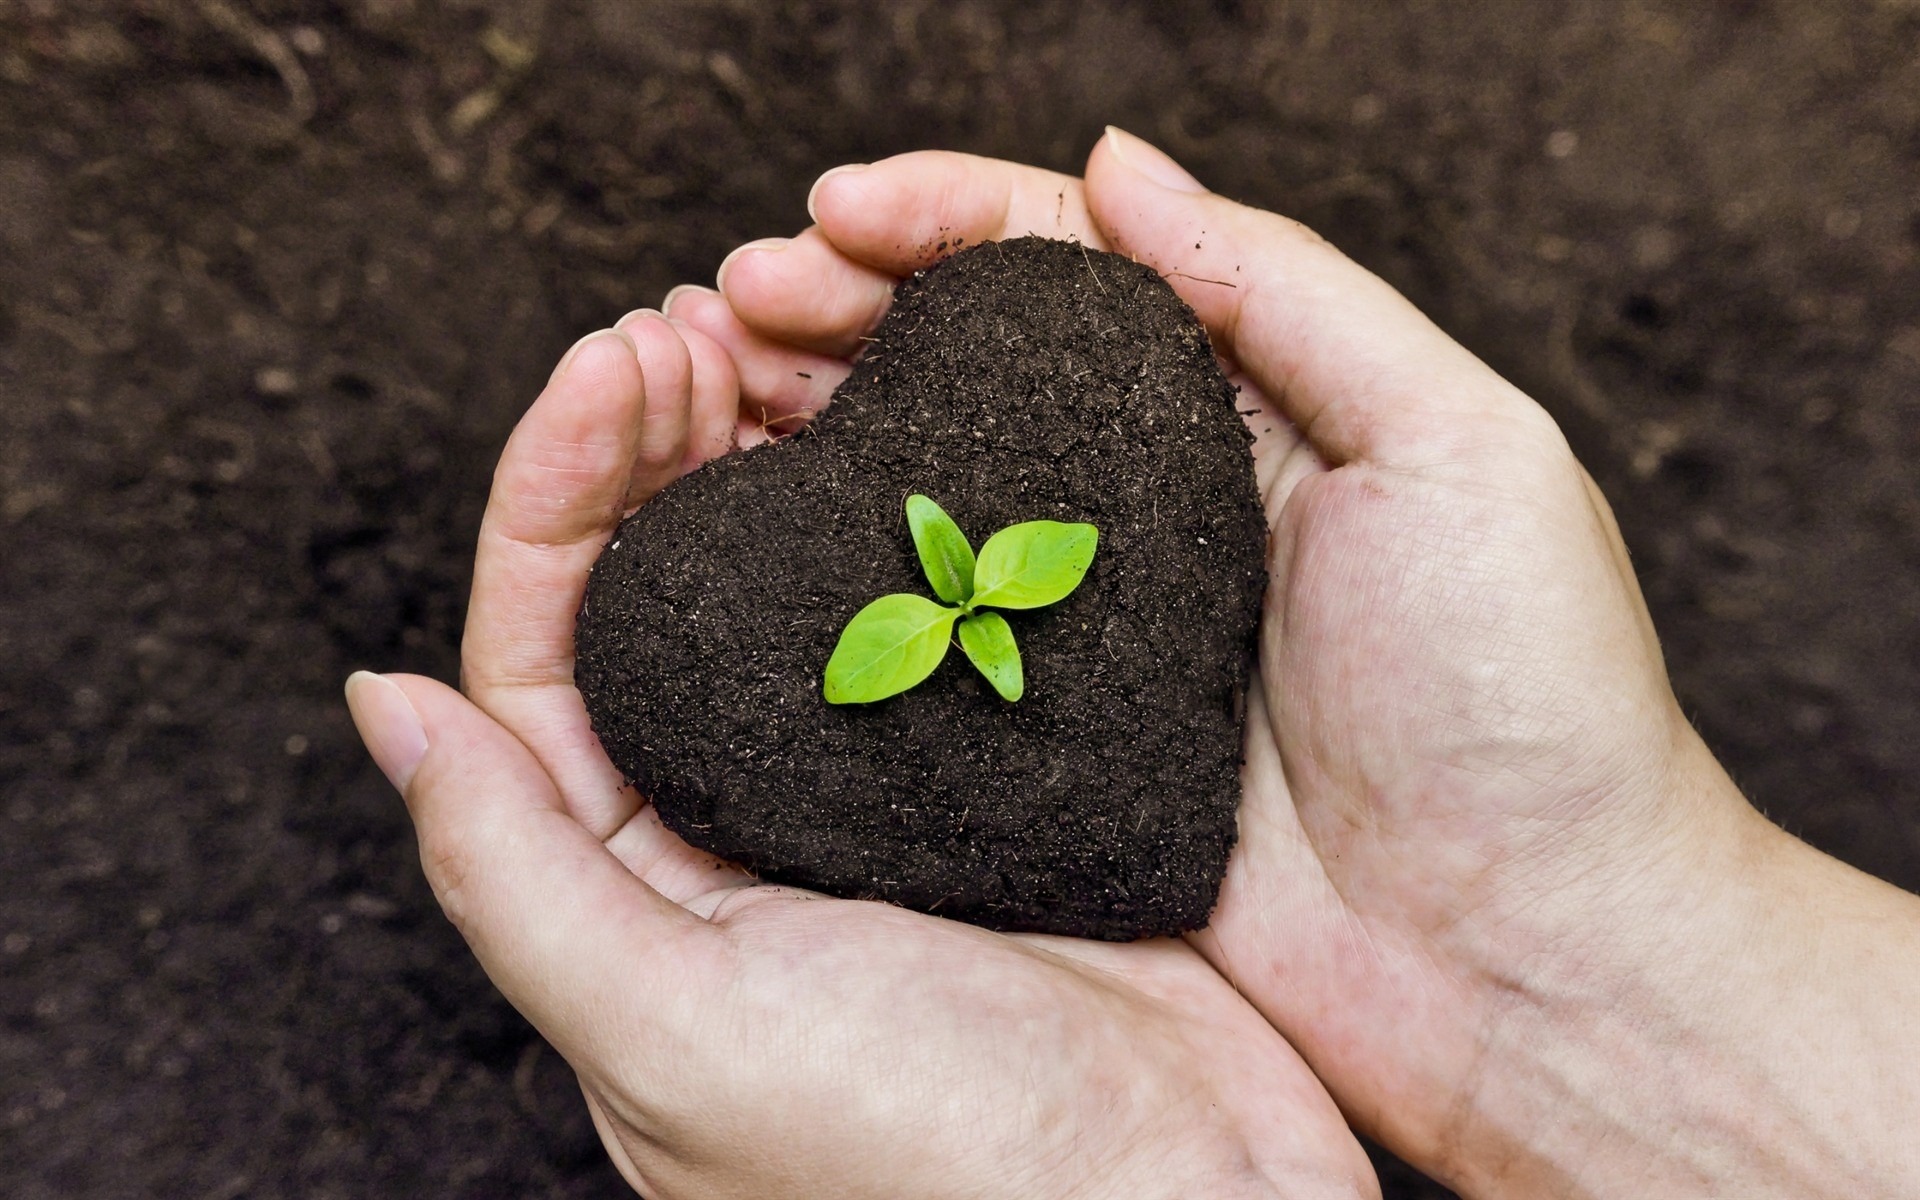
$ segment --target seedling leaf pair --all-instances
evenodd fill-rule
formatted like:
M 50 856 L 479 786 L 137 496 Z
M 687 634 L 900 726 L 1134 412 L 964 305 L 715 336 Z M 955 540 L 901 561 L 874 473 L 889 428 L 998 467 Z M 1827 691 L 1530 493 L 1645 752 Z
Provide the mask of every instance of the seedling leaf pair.
M 944 658 L 957 622 L 961 650 L 1004 699 L 1016 702 L 1024 693 L 1024 674 L 1017 644 L 1005 617 L 982 608 L 1031 609 L 1055 603 L 1069 595 L 1083 579 L 1097 550 L 1098 532 L 1093 524 L 1034 521 L 1009 526 L 990 537 L 977 557 L 956 522 L 931 499 L 915 493 L 905 502 L 908 523 L 922 567 L 936 595 L 952 608 L 913 594 L 888 594 L 862 607 L 843 631 L 825 669 L 824 694 L 828 703 L 867 703 L 904 692 L 930 676 Z

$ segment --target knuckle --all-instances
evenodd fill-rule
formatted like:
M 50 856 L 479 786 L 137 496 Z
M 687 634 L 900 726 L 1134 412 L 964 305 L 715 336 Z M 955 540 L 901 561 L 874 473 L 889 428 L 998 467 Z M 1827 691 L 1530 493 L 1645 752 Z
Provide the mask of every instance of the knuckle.
M 657 431 L 647 438 L 639 448 L 637 457 L 641 466 L 649 472 L 657 473 L 676 466 L 684 455 L 686 443 L 685 426 L 681 425 L 673 430 Z
M 1334 250 L 1332 244 L 1311 227 L 1298 219 L 1281 214 L 1271 214 L 1275 224 L 1275 229 L 1279 236 L 1307 247 L 1318 249 Z
M 473 871 L 472 856 L 455 836 L 422 836 L 420 851 L 423 870 L 438 902 L 451 923 L 462 932 L 466 931 L 470 914 L 470 898 L 468 887 Z

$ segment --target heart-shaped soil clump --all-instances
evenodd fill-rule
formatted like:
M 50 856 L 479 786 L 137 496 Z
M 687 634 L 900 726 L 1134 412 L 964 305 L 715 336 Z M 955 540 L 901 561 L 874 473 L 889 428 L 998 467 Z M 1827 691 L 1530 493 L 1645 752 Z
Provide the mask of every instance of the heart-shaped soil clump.
M 1069 242 L 1024 238 L 968 248 L 902 283 L 872 343 L 825 411 L 795 436 L 702 465 L 626 519 L 594 568 L 577 626 L 576 679 L 607 754 L 685 840 L 774 880 L 841 896 L 880 899 L 994 928 L 1122 939 L 1204 926 L 1235 840 L 1246 686 L 1264 581 L 1265 532 L 1245 429 L 1202 326 L 1152 269 Z M 915 492 L 937 500 L 974 544 L 1019 521 L 1091 522 L 1100 532 L 1091 570 L 1073 593 L 1051 607 L 1005 613 L 1025 664 L 1025 695 L 1006 702 L 957 649 L 918 687 L 872 704 L 827 704 L 822 672 L 851 617 L 890 592 L 932 596 L 902 510 Z

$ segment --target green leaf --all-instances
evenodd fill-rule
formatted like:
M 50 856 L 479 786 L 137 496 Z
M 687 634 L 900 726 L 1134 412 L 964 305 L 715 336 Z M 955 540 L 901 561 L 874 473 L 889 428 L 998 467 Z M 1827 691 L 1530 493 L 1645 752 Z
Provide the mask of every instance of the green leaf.
M 925 573 L 936 594 L 948 603 L 959 604 L 966 602 L 972 594 L 975 568 L 974 554 L 962 531 L 947 513 L 935 502 L 924 495 L 915 494 L 908 497 L 905 506 L 909 527 Z
M 824 699 L 833 704 L 874 702 L 907 690 L 928 677 L 945 657 L 954 621 L 961 613 L 919 595 L 889 594 L 863 607 L 846 626 L 827 664 L 824 679 Z
M 1098 530 L 1091 524 L 1042 521 L 1014 524 L 993 535 L 981 549 L 975 573 L 972 605 L 1017 609 L 1035 608 L 1055 603 L 1072 592 L 1090 566 L 1097 548 Z
M 961 622 L 958 628 L 959 641 L 967 656 L 1005 700 L 1018 701 L 1024 692 L 1023 668 L 1018 648 L 1008 622 L 999 613 L 985 612 L 972 615 Z

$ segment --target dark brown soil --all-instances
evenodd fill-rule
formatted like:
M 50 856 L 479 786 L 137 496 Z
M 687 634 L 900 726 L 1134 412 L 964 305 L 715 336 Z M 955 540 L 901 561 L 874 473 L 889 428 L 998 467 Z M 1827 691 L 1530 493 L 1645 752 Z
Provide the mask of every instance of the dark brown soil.
M 878 898 L 999 929 L 1125 939 L 1204 926 L 1235 838 L 1246 680 L 1264 584 L 1266 534 L 1245 429 L 1202 326 L 1152 269 L 1069 242 L 1027 237 L 966 249 L 905 283 L 860 363 L 805 433 L 703 466 L 628 518 L 596 566 L 578 627 L 577 679 L 608 753 L 683 838 L 776 880 L 844 896 Z M 902 515 L 905 497 L 918 491 L 942 504 L 974 542 L 1021 520 L 1090 521 L 1100 530 L 1100 549 L 1084 582 L 1059 605 L 1009 614 L 1029 683 L 1018 703 L 1004 702 L 956 652 L 921 686 L 877 704 L 827 705 L 821 673 L 845 624 L 865 603 L 891 592 L 929 592 Z
M 1620 518 L 1682 699 L 1714 749 L 1765 812 L 1826 850 L 1907 888 L 1920 887 L 1920 66 L 1914 4 L 1773 0 L 1412 4 L 1134 0 L 1052 5 L 996 0 L 0 0 L 0 1193 L 12 1198 L 460 1196 L 597 1197 L 619 1193 L 567 1071 L 489 986 L 425 892 L 404 814 L 351 735 L 338 685 L 358 665 L 452 677 L 479 503 L 505 434 L 573 338 L 712 270 L 734 243 L 803 226 L 807 185 L 825 166 L 935 145 L 1077 170 L 1107 120 L 1154 139 L 1224 192 L 1298 217 L 1387 278 L 1561 418 Z M 1401 1200 L 1442 1193 L 1390 1163 L 1386 1195 Z

